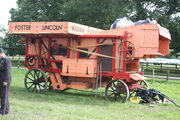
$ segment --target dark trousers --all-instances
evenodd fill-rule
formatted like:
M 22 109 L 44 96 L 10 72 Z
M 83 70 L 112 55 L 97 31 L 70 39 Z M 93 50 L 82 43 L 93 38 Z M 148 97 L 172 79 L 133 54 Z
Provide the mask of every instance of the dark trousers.
M 9 85 L 5 86 L 2 86 L 1 84 L 0 89 L 0 95 L 1 103 L 0 114 L 5 115 L 3 114 L 8 114 L 9 112 L 9 102 L 8 97 Z

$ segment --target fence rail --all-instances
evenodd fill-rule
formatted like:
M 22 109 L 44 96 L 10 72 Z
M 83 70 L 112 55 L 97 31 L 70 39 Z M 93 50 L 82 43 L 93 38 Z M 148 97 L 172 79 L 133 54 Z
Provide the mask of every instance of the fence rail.
M 180 73 L 179 75 L 180 71 L 180 67 L 179 69 L 176 65 L 175 67 L 169 66 L 165 66 L 167 67 L 163 66 L 164 67 L 159 66 L 158 67 L 154 65 L 149 66 L 145 65 L 141 65 L 141 70 L 144 74 L 145 72 L 145 76 L 151 78 L 159 78 L 169 80 L 169 79 L 176 80 L 180 80 Z
M 19 68 L 24 66 L 24 56 L 23 56 L 17 55 L 19 56 L 7 56 L 11 59 L 12 63 L 12 66 L 15 67 Z

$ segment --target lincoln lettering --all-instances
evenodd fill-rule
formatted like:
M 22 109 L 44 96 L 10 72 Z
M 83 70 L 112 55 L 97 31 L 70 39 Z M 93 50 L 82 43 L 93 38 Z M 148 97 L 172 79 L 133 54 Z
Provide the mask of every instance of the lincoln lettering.
M 42 28 L 42 30 L 62 30 L 62 25 L 43 25 Z
M 31 25 L 16 25 L 15 28 L 15 30 L 31 30 Z

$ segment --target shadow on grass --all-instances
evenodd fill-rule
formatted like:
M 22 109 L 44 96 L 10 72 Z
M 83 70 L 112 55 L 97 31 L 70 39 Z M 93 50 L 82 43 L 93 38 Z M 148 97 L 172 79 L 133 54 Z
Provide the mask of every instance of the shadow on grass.
M 71 89 L 64 91 L 50 90 L 52 91 L 43 91 L 40 93 L 34 93 L 26 91 L 25 88 L 17 86 L 12 86 L 10 89 L 10 94 L 12 98 L 19 99 L 27 101 L 42 102 L 60 102 L 66 104 L 70 104 L 87 105 L 94 105 L 103 106 L 104 104 L 108 105 L 113 103 L 106 101 L 104 95 L 101 98 L 98 94 L 97 98 L 95 98 L 95 92 L 87 91 L 82 91 Z

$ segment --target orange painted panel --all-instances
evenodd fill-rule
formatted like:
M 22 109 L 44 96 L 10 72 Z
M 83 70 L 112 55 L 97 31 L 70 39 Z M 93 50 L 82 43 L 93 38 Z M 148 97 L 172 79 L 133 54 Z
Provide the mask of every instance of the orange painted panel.
M 76 73 L 69 73 L 65 72 L 67 73 L 64 72 L 60 74 L 63 76 L 78 77 L 76 76 L 80 77 L 84 77 L 87 78 L 85 77 L 90 78 L 95 77 L 95 75 L 91 73 L 92 74 L 88 74 Z
M 39 53 L 39 45 L 38 47 L 39 40 L 35 40 L 37 41 L 34 43 L 29 42 L 32 40 L 30 39 L 28 39 L 28 53 L 26 54 L 34 55 L 38 55 Z
M 159 37 L 163 35 L 166 36 L 165 39 L 168 39 L 164 41 L 162 46 L 164 45 L 168 46 L 167 45 L 169 44 L 170 34 L 167 29 L 165 33 L 163 32 L 163 34 L 161 29 L 163 29 L 163 31 L 165 31 L 165 28 L 161 27 L 157 27 L 159 26 L 155 24 L 143 24 L 145 25 L 140 25 L 128 27 L 120 28 L 111 30 L 107 30 L 100 32 L 100 34 L 107 35 L 123 35 L 126 30 L 128 32 L 128 36 L 127 40 L 133 43 L 134 44 L 136 53 L 135 54 L 135 58 L 143 58 L 145 56 L 156 56 L 158 52 L 164 53 L 167 53 L 167 47 L 165 49 L 161 49 L 161 51 L 159 51 L 160 38 Z M 165 55 L 167 54 L 163 54 Z
M 159 46 L 159 53 L 161 53 L 165 55 L 167 55 L 169 52 L 169 47 L 170 41 L 167 39 L 161 36 L 160 35 Z
M 95 45 L 98 44 L 96 42 L 96 38 L 85 38 L 81 39 L 80 47 L 81 45 L 83 48 L 88 49 L 89 52 L 93 52 L 96 53 L 96 46 Z M 96 56 L 95 55 L 91 55 L 90 58 L 96 58 Z M 90 47 L 85 47 L 88 46 L 89 45 L 94 45 L 94 46 Z M 82 48 L 80 48 L 80 49 L 81 49 Z M 95 51 L 94 52 L 94 50 L 95 50 Z M 83 47 L 83 46 L 84 46 L 84 47 Z
M 88 77 L 88 76 L 92 76 L 93 75 L 94 77 L 97 70 L 96 65 L 97 67 L 97 63 L 96 60 L 92 59 L 64 59 L 63 61 L 63 65 L 62 74 L 73 74 L 73 76 L 77 75 L 78 77 L 80 73 L 81 74 L 84 76 L 84 75 Z
M 131 75 L 130 73 L 130 78 L 133 80 L 137 81 L 141 80 L 145 80 L 146 78 L 138 73 L 132 73 Z
M 70 58 L 77 58 L 77 56 L 78 52 L 73 50 L 70 50 Z M 73 47 L 77 46 L 78 45 L 77 40 L 73 39 L 71 39 L 70 46 Z
M 67 87 L 77 89 L 92 89 L 92 87 L 91 83 L 87 82 L 73 82 Z

